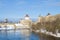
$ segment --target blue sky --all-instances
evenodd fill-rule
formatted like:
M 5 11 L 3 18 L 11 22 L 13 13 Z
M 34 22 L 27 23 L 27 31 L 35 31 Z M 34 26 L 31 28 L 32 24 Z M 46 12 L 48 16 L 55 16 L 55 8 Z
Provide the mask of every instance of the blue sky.
M 60 0 L 0 0 L 0 18 L 20 18 L 25 16 L 25 14 L 30 14 L 28 15 L 32 18 L 36 18 L 40 15 L 45 16 L 48 14 L 46 13 L 51 13 L 51 15 L 55 15 L 60 13 Z

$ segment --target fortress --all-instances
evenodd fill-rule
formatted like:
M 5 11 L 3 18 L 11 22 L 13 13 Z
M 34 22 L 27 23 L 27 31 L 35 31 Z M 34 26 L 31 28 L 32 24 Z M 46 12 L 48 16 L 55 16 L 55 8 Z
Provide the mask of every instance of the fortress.
M 25 28 L 31 28 L 32 27 L 32 23 L 33 23 L 28 14 L 26 14 L 23 20 L 22 18 L 19 22 L 20 23 L 8 23 L 8 20 L 6 19 L 5 18 L 4 23 L 0 23 L 0 30 L 1 28 L 6 29 L 4 28 L 13 29 L 17 29 L 22 28 L 20 29 Z M 47 22 L 50 21 L 51 22 L 55 20 L 56 19 L 53 15 L 52 17 L 48 12 L 48 15 L 44 17 L 43 16 L 39 16 L 36 22 L 35 23 L 41 22 L 39 23 L 43 22 Z
M 6 19 L 5 18 L 4 23 L 0 23 L 0 30 L 2 28 L 3 29 L 7 29 L 5 28 L 10 29 L 20 29 L 18 28 L 23 29 L 25 29 L 26 27 L 26 29 L 31 27 L 32 23 L 32 21 L 27 13 L 24 18 L 25 19 L 20 20 L 20 22 L 18 23 L 8 23 L 8 20 Z

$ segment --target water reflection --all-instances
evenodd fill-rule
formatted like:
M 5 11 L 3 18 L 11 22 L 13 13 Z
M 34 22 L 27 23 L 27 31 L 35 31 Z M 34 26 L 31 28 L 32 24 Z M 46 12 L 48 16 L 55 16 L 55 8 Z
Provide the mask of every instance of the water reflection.
M 0 40 L 39 40 L 39 36 L 33 33 L 32 33 L 28 30 L 8 30 L 10 31 L 5 30 L 1 30 L 0 33 Z

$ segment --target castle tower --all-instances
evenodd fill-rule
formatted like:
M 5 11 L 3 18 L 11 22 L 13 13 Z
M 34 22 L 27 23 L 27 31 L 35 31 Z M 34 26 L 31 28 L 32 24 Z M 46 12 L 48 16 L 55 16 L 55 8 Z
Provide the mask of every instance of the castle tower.
M 27 15 L 29 14 L 26 14 L 23 20 L 20 21 L 20 23 L 24 25 L 31 26 L 32 21 L 31 20 L 29 16 Z
M 25 16 L 25 20 L 30 20 L 29 15 L 27 13 Z
M 48 12 L 47 16 L 51 16 L 50 12 L 49 14 Z
M 46 23 L 47 22 L 51 22 L 56 20 L 56 18 L 49 13 L 48 13 L 46 17 L 45 18 Z
M 8 19 L 6 17 L 4 20 L 4 23 L 8 23 Z
M 51 14 L 49 12 L 46 17 L 46 19 L 50 18 L 51 16 Z
M 41 20 L 40 16 L 41 17 L 39 14 L 38 18 L 38 22 L 40 22 L 40 18 Z
M 38 17 L 38 22 L 42 22 L 43 18 L 40 14 Z

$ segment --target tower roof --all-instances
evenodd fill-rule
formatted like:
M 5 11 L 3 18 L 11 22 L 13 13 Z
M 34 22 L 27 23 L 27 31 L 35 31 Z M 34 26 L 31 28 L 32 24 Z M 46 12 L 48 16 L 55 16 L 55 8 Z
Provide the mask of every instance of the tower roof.
M 27 15 L 26 13 L 25 17 L 29 17 L 28 13 Z
M 6 19 L 5 17 L 4 22 L 7 23 L 8 21 L 7 17 Z
M 51 14 L 49 13 L 48 13 L 47 16 Z

